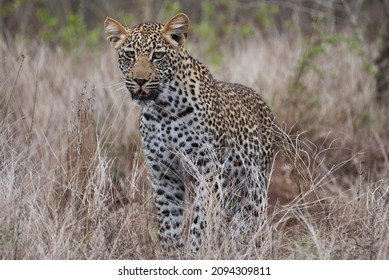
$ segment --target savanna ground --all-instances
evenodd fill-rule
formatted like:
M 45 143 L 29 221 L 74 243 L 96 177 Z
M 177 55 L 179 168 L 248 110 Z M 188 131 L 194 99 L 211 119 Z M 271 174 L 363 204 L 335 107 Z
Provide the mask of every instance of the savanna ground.
M 82 45 L 73 51 L 29 39 L 17 38 L 10 40 L 2 38 L 0 42 L 1 55 L 0 78 L 0 258 L 5 259 L 159 259 L 167 257 L 160 251 L 152 199 L 138 134 L 138 109 L 133 107 L 117 65 L 116 55 L 107 42 L 101 41 L 98 49 Z M 262 247 L 249 246 L 243 251 L 233 245 L 234 233 L 227 231 L 215 241 L 210 228 L 203 242 L 208 245 L 198 258 L 226 259 L 389 259 L 389 142 L 388 107 L 375 101 L 375 79 L 361 55 L 344 39 L 333 41 L 314 36 L 307 40 L 294 33 L 267 37 L 255 31 L 250 37 L 227 44 L 221 50 L 221 63 L 211 67 L 216 78 L 241 83 L 257 89 L 272 109 L 280 128 L 291 141 L 279 140 L 269 190 L 268 228 L 263 232 L 252 232 L 263 237 Z M 188 49 L 196 57 L 211 66 L 200 41 L 192 42 L 189 37 Z M 190 257 L 184 253 L 176 257 L 184 259 Z

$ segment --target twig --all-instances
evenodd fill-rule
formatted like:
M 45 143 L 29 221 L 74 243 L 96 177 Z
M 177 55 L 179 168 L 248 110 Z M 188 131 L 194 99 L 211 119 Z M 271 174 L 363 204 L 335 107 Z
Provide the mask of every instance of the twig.
M 21 62 L 20 62 L 16 77 L 14 82 L 13 85 L 10 95 L 5 108 L 4 120 L 5 120 L 8 114 L 8 109 L 12 98 L 15 90 L 17 80 L 18 80 L 20 73 L 25 57 L 25 56 L 23 53 L 21 56 Z

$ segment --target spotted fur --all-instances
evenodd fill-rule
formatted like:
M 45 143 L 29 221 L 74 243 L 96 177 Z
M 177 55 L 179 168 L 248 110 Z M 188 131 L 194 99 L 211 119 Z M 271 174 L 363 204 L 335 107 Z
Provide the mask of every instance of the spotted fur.
M 190 247 L 193 252 L 200 251 L 202 234 L 206 226 L 206 218 L 210 203 L 210 197 L 215 194 L 225 208 L 224 215 L 232 219 L 243 221 L 250 219 L 250 223 L 258 227 L 263 224 L 266 208 L 268 175 L 273 158 L 273 117 L 271 111 L 256 91 L 242 85 L 217 81 L 203 64 L 189 55 L 184 46 L 189 25 L 189 18 L 181 12 L 164 25 L 151 23 L 144 23 L 132 28 L 127 28 L 111 18 L 106 18 L 105 27 L 107 37 L 119 55 L 119 66 L 125 77 L 125 84 L 131 94 L 133 102 L 141 106 L 140 128 L 157 210 L 159 234 L 163 247 L 167 249 L 175 249 L 184 245 L 183 226 L 184 199 L 188 191 L 184 183 L 187 179 L 193 183 L 195 190 L 192 223 L 190 227 Z

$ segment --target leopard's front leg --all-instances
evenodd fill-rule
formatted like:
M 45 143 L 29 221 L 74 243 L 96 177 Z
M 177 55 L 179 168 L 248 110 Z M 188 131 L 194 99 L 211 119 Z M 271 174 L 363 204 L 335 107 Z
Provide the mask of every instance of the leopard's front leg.
M 151 173 L 151 180 L 153 188 L 153 193 L 157 212 L 158 232 L 163 250 L 170 252 L 182 247 L 183 247 L 182 230 L 183 232 L 183 214 L 184 204 L 185 188 L 181 179 L 165 165 L 160 163 L 160 165 L 153 165 Z

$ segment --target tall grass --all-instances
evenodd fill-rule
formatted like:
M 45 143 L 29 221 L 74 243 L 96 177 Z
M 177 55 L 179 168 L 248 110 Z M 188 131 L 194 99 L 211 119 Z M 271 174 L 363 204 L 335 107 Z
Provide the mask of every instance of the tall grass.
M 132 106 L 117 66 L 116 56 L 107 45 L 106 49 L 79 49 L 72 52 L 32 42 L 1 42 L 0 108 L 0 256 L 4 259 L 111 259 L 166 258 L 158 242 L 152 195 L 149 186 L 137 127 L 138 109 Z M 374 103 L 374 78 L 365 72 L 360 57 L 342 45 L 327 48 L 326 53 L 313 58 L 310 62 L 322 69 L 322 74 L 310 70 L 297 78 L 304 87 L 294 88 L 290 85 L 296 78 L 302 55 L 300 41 L 281 36 L 266 40 L 258 39 L 225 50 L 223 67 L 212 70 L 218 78 L 248 85 L 259 90 L 272 109 L 280 126 L 278 148 L 269 189 L 268 225 L 266 229 L 250 233 L 251 237 L 241 242 L 237 233 L 222 227 L 217 235 L 212 227 L 208 228 L 203 241 L 204 247 L 198 258 L 246 259 L 251 258 L 278 259 L 389 259 L 389 253 L 389 143 L 389 131 L 386 109 Z M 172 257 L 190 258 L 185 250 Z M 208 213 L 219 211 L 215 205 Z M 261 245 L 256 244 L 257 236 L 261 238 Z M 211 214 L 208 219 L 217 219 Z

